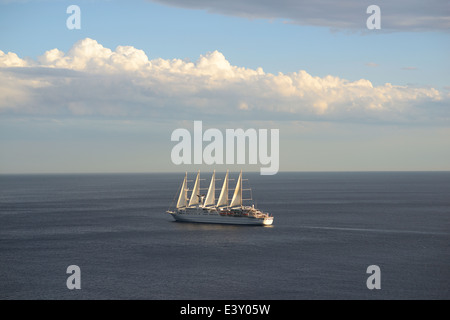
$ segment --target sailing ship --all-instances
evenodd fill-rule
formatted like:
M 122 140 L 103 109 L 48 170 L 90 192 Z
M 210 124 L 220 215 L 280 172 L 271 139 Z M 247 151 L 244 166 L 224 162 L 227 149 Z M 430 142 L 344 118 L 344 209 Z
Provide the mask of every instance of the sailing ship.
M 215 171 L 213 172 L 210 184 L 206 196 L 200 193 L 200 171 L 199 171 L 189 198 L 188 199 L 187 172 L 181 186 L 180 191 L 175 209 L 166 211 L 177 221 L 186 222 L 209 223 L 228 224 L 251 225 L 261 225 L 265 226 L 272 225 L 273 221 L 273 216 L 254 207 L 254 205 L 246 206 L 243 203 L 244 200 L 253 200 L 251 199 L 243 199 L 243 187 L 242 170 L 240 174 L 230 203 L 229 200 L 229 174 L 227 170 L 218 199 L 216 203 Z

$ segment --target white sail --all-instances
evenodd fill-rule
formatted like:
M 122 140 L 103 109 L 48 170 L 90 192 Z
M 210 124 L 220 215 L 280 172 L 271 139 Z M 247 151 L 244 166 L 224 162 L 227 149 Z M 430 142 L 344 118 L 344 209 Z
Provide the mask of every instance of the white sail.
M 214 171 L 212 176 L 210 184 L 205 201 L 204 206 L 204 207 L 211 206 L 215 204 L 215 171 Z
M 179 196 L 176 207 L 179 208 L 186 207 L 187 201 L 187 172 L 186 175 L 182 184 Z
M 241 170 L 239 177 L 235 190 L 233 196 L 230 206 L 231 207 L 242 206 L 242 172 Z
M 200 171 L 199 171 L 194 185 L 189 202 L 189 207 L 199 204 L 200 183 Z
M 218 201 L 217 206 L 217 207 L 226 206 L 228 205 L 228 169 L 225 177 L 224 180 L 224 181 Z

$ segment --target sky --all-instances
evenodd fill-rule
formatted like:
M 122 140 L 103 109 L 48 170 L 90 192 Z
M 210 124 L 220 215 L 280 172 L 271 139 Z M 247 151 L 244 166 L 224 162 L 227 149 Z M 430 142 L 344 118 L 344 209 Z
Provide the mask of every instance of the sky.
M 275 1 L 137 0 L 131 1 L 105 0 L 91 1 L 36 0 L 22 1 L 0 0 L 0 173 L 162 172 L 208 170 L 238 170 L 259 171 L 262 164 L 228 165 L 174 165 L 170 152 L 177 143 L 171 140 L 172 131 L 182 127 L 193 132 L 194 121 L 202 121 L 204 129 L 279 129 L 279 171 L 405 171 L 450 170 L 450 4 L 446 1 L 327 1 Z M 366 12 L 368 6 L 374 4 L 380 7 L 380 29 L 368 29 L 366 23 L 371 14 Z M 68 29 L 66 21 L 73 14 L 66 9 L 75 3 L 80 9 L 80 29 Z

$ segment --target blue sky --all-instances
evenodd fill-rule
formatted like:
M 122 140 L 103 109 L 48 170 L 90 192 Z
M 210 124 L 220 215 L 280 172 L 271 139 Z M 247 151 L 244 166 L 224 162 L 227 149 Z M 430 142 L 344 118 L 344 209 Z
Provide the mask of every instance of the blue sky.
M 141 0 L 128 1 L 78 1 L 82 14 L 82 30 L 69 30 L 65 27 L 66 9 L 74 1 L 31 1 L 6 3 L 1 6 L 0 21 L 2 51 L 14 52 L 21 56 L 36 57 L 55 47 L 67 52 L 77 40 L 87 37 L 93 38 L 106 47 L 113 48 L 119 45 L 130 45 L 145 51 L 150 59 L 160 57 L 167 59 L 178 58 L 196 60 L 200 54 L 216 50 L 222 52 L 233 65 L 255 68 L 260 67 L 269 72 L 290 72 L 303 69 L 317 76 L 336 75 L 351 80 L 366 78 L 377 84 L 388 82 L 399 84 L 436 85 L 443 86 L 448 85 L 450 66 L 448 60 L 450 49 L 447 32 L 367 32 L 364 22 L 369 15 L 361 11 L 362 29 L 358 30 L 330 31 L 328 27 L 301 26 L 285 23 L 286 19 L 251 19 L 208 13 L 204 10 L 184 9 Z M 368 62 L 378 64 L 377 68 L 367 66 Z M 403 68 L 418 68 L 411 71 Z
M 387 1 L 380 1 L 382 30 L 367 30 L 365 23 L 368 16 L 360 2 L 343 1 L 341 7 L 322 9 L 320 2 L 301 2 L 298 12 L 288 13 L 293 1 L 269 2 L 249 1 L 248 8 L 232 0 L 228 8 L 218 2 L 190 1 L 191 6 L 177 1 L 48 1 L 0 1 L 0 48 L 5 58 L 0 80 L 4 82 L 3 102 L 0 106 L 0 145 L 4 151 L 0 157 L 0 173 L 27 172 L 106 172 L 195 170 L 195 167 L 178 167 L 170 164 L 171 131 L 194 120 L 205 120 L 207 126 L 219 128 L 281 128 L 280 170 L 318 171 L 361 170 L 450 170 L 449 118 L 450 81 L 448 9 L 432 11 L 412 2 L 405 2 L 405 17 L 401 8 L 391 8 Z M 149 61 L 164 61 L 140 78 L 130 74 L 125 64 L 112 66 L 120 70 L 112 75 L 103 69 L 110 61 L 110 56 L 91 69 L 94 60 L 83 66 L 62 59 L 43 62 L 42 55 L 55 48 L 68 56 L 72 48 L 81 55 L 93 50 L 110 49 L 113 53 L 118 46 L 130 46 L 144 52 Z M 203 80 L 205 69 L 195 71 L 191 88 L 184 87 L 186 73 L 174 65 L 162 67 L 177 58 L 184 63 L 192 62 L 197 67 L 202 56 L 208 68 L 219 63 L 228 64 L 236 82 L 214 68 L 205 73 L 217 80 L 220 88 L 212 90 Z M 66 7 L 75 3 L 81 8 L 81 30 L 66 29 Z M 6 56 L 9 52 L 17 54 L 22 65 L 11 65 L 12 55 Z M 156 76 L 158 68 L 170 75 L 170 80 Z M 66 86 L 61 84 L 77 77 L 85 79 Z M 268 99 L 263 99 L 265 85 L 269 86 Z M 264 74 L 250 75 L 261 67 Z M 419 21 L 439 21 L 424 25 L 419 25 Z M 351 18 L 338 16 L 351 11 Z M 212 104 L 207 110 L 202 103 Z M 222 121 L 213 121 L 216 114 Z M 349 10 L 341 9 L 347 3 Z M 93 41 L 80 42 L 87 38 Z

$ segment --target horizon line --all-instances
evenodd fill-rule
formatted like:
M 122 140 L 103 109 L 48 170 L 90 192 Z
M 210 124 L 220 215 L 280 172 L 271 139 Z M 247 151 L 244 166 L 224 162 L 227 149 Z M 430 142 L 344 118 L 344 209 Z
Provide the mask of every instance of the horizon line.
M 175 174 L 187 172 L 188 173 L 194 173 L 199 171 L 206 173 L 211 173 L 214 171 L 191 170 L 189 171 L 161 171 L 123 172 L 18 172 L 4 173 L 0 172 L 0 176 L 15 175 L 112 175 L 116 174 L 121 175 L 130 174 Z M 450 172 L 450 170 L 289 170 L 283 171 L 281 170 L 277 173 L 401 173 L 413 173 Z M 243 172 L 252 173 L 261 173 L 257 170 L 242 170 Z M 226 173 L 226 171 L 221 171 L 213 170 L 217 173 Z M 239 172 L 240 170 L 228 170 L 231 172 Z

